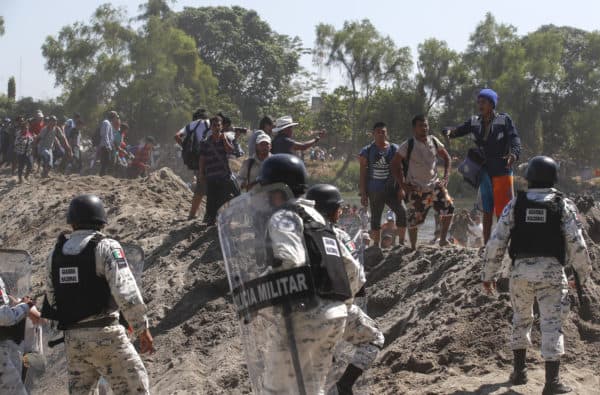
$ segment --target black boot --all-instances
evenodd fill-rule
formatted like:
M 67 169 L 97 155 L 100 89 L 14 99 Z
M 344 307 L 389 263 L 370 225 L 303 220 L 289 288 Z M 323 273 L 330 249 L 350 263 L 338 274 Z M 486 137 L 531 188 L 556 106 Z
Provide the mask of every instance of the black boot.
M 342 376 L 336 384 L 337 390 L 339 395 L 353 395 L 352 387 L 358 379 L 362 374 L 363 370 L 359 368 L 352 364 L 349 364 Z
M 526 349 L 518 349 L 513 351 L 514 356 L 513 365 L 514 369 L 510 376 L 510 380 L 513 385 L 521 385 L 526 384 L 528 380 L 527 376 L 526 357 Z
M 560 361 L 546 361 L 545 364 L 546 382 L 543 391 L 542 395 L 564 394 L 572 391 L 572 389 L 564 384 L 560 382 L 559 374 L 560 366 Z

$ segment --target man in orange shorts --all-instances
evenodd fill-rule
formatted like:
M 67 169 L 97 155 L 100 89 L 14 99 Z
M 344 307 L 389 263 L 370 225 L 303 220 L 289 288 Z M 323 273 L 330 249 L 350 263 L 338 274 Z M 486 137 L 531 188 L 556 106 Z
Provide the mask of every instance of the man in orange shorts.
M 486 244 L 490 237 L 494 213 L 499 219 L 504 208 L 514 197 L 512 165 L 518 160 L 521 149 L 520 137 L 509 115 L 505 113 L 499 113 L 495 111 L 498 101 L 498 96 L 496 92 L 487 88 L 480 91 L 477 98 L 477 103 L 480 115 L 472 117 L 460 126 L 443 130 L 448 138 L 454 138 L 460 137 L 470 134 L 474 137 L 477 146 L 485 158 L 485 162 L 481 171 L 479 189 L 482 202 L 483 216 L 483 237 Z

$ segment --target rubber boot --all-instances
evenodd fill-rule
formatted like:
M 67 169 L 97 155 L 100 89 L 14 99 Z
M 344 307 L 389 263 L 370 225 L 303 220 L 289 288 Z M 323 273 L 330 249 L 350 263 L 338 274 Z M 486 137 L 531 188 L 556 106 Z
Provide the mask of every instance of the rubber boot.
M 526 357 L 526 349 L 518 349 L 513 351 L 514 356 L 513 363 L 513 371 L 510 376 L 510 380 L 513 385 L 521 385 L 526 384 L 528 380 L 527 376 Z
M 560 361 L 545 361 L 545 370 L 546 382 L 543 391 L 542 395 L 564 394 L 572 391 L 572 389 L 564 384 L 560 382 L 559 374 L 560 366 Z
M 336 384 L 337 390 L 339 395 L 353 395 L 353 391 L 352 388 L 355 383 L 362 374 L 363 370 L 359 368 L 352 364 L 350 364 Z

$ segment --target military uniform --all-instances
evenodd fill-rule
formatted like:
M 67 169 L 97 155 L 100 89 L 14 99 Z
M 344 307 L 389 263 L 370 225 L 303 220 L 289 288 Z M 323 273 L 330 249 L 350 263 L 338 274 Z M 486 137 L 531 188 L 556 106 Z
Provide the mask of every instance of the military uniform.
M 9 299 L 2 278 L 0 278 L 0 393 L 4 394 L 27 395 L 27 392 L 21 379 L 22 359 L 22 351 L 20 345 L 10 338 L 11 336 L 5 334 L 9 327 L 16 329 L 21 326 L 24 334 L 24 325 L 18 325 L 23 323 L 29 312 L 29 305 L 25 303 L 20 303 L 15 306 L 11 307 Z
M 149 382 L 146 370 L 141 359 L 128 337 L 123 326 L 118 323 L 120 310 L 137 337 L 148 328 L 147 309 L 128 264 L 121 246 L 117 241 L 103 237 L 100 233 L 92 230 L 77 230 L 65 241 L 59 242 L 50 256 L 47 263 L 46 300 L 50 306 L 56 308 L 57 295 L 63 282 L 67 284 L 83 280 L 86 263 L 80 261 L 79 274 L 69 267 L 53 269 L 53 261 L 70 260 L 77 259 L 72 256 L 84 257 L 87 245 L 96 242 L 92 255 L 95 267 L 95 276 L 106 281 L 110 301 L 100 312 L 80 319 L 73 325 L 68 325 L 65 329 L 65 344 L 69 377 L 69 393 L 74 394 L 88 394 L 96 385 L 101 375 L 107 380 L 115 393 L 142 394 L 149 394 Z M 61 284 L 54 283 L 57 278 Z
M 291 315 L 295 341 L 298 346 L 298 356 L 301 367 L 312 366 L 312 371 L 317 372 L 319 376 L 310 381 L 305 380 L 306 394 L 324 394 L 326 375 L 331 366 L 334 347 L 342 339 L 348 313 L 345 302 L 317 297 L 317 305 L 309 309 L 295 310 Z M 264 388 L 268 394 L 291 394 L 296 381 L 296 375 L 290 355 L 289 344 L 283 317 L 276 311 L 265 309 L 262 315 L 269 316 L 268 320 L 276 324 L 269 326 L 268 342 L 265 354 L 265 367 Z M 270 219 L 267 226 L 267 231 L 271 241 L 273 258 L 282 263 L 272 271 L 286 270 L 306 265 L 307 254 L 303 234 L 303 220 L 295 211 L 283 209 L 276 212 Z M 338 247 L 338 252 L 344 263 L 352 292 L 356 293 L 360 268 L 347 249 Z M 298 198 L 294 203 L 302 207 L 308 215 L 321 224 L 325 224 L 325 220 L 314 208 L 314 202 Z
M 343 338 L 344 341 L 351 344 L 356 347 L 350 363 L 363 370 L 368 369 L 376 358 L 384 343 L 384 338 L 383 334 L 379 329 L 375 321 L 368 316 L 365 312 L 366 306 L 366 296 L 363 288 L 366 282 L 366 278 L 363 265 L 359 263 L 359 268 L 358 277 L 350 279 L 353 289 L 358 289 L 355 297 L 351 304 L 348 305 L 348 315 L 346 327 Z M 339 239 L 352 255 L 356 258 L 357 250 L 355 244 L 346 232 L 336 227 L 335 229 Z
M 528 256 L 517 251 L 513 257 L 514 262 L 511 272 L 510 286 L 511 300 L 514 312 L 511 345 L 513 350 L 526 349 L 530 343 L 530 335 L 533 318 L 532 306 L 536 297 L 540 310 L 540 324 L 542 336 L 542 356 L 545 361 L 558 361 L 564 353 L 564 343 L 562 325 L 569 312 L 568 284 L 560 257 L 550 256 Z M 564 264 L 573 266 L 583 284 L 591 271 L 591 266 L 576 207 L 569 199 L 556 199 L 558 191 L 550 188 L 530 189 L 527 194 L 521 194 L 521 199 L 525 198 L 533 206 L 525 209 L 526 217 L 516 215 L 519 198 L 513 199 L 506 207 L 486 248 L 484 259 L 483 281 L 492 281 L 500 271 L 504 254 L 515 229 L 516 225 L 541 223 L 550 227 L 551 211 L 539 212 L 540 208 L 555 200 L 560 207 L 555 211 L 559 214 L 557 226 L 560 230 L 558 235 L 549 235 L 546 239 L 547 251 L 555 246 L 564 252 Z M 524 237 L 514 237 L 512 243 L 526 242 L 534 244 L 536 242 Z M 562 242 L 552 242 L 550 237 L 562 237 Z

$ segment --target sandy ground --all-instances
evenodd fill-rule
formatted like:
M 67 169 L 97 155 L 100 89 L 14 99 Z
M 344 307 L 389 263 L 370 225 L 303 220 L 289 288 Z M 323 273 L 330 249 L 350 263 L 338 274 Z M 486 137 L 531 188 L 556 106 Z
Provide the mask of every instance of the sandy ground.
M 140 243 L 146 254 L 146 267 L 143 277 L 143 294 L 148 304 L 157 353 L 143 357 L 150 375 L 153 394 L 242 394 L 250 392 L 239 339 L 237 323 L 231 303 L 216 230 L 186 219 L 192 192 L 170 169 L 161 169 L 147 178 L 133 181 L 94 177 L 55 177 L 19 185 L 3 171 L 0 176 L 0 245 L 4 248 L 28 249 L 34 257 L 33 291 L 40 305 L 44 262 L 59 232 L 65 230 L 65 210 L 73 195 L 85 192 L 100 194 L 109 209 L 110 222 L 105 232 L 119 240 Z M 378 322 L 386 337 L 385 347 L 357 394 L 540 394 L 544 379 L 543 364 L 539 353 L 540 329 L 533 330 L 534 345 L 527 356 L 531 380 L 526 386 L 511 387 L 507 382 L 513 356 L 507 344 L 512 313 L 507 292 L 490 296 L 482 294 L 479 282 L 480 261 L 477 251 L 468 249 L 422 247 L 415 253 L 399 247 L 382 255 L 370 250 L 368 280 L 369 312 Z M 589 308 L 581 309 L 575 305 L 565 328 L 567 354 L 564 359 L 563 378 L 581 394 L 600 394 L 600 278 L 595 261 L 595 278 L 587 288 Z M 47 369 L 34 394 L 66 394 L 66 377 L 63 345 L 50 350 Z M 599 224 L 600 210 L 587 206 L 586 223 L 594 237 L 600 237 L 592 231 Z

